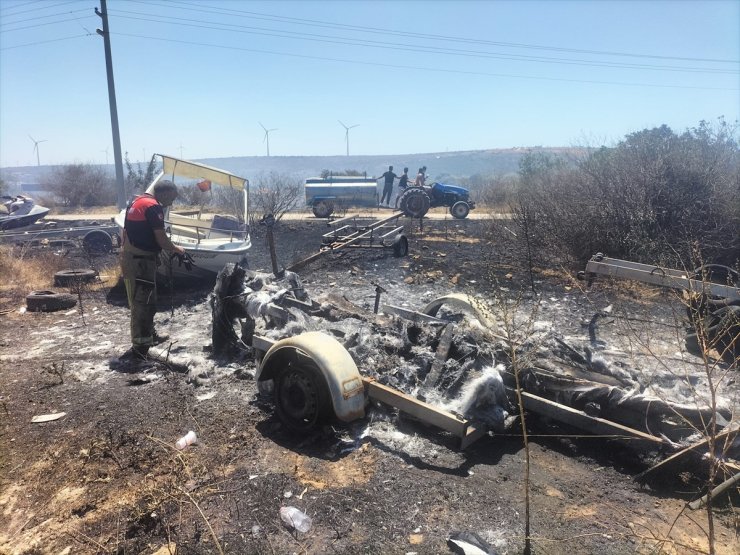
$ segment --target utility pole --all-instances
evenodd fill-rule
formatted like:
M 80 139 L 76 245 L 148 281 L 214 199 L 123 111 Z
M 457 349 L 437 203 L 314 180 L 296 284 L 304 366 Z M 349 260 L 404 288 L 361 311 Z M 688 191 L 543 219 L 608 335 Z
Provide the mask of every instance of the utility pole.
M 100 10 L 96 7 L 95 12 L 102 20 L 102 25 L 103 29 L 96 29 L 96 32 L 103 37 L 105 54 L 107 77 L 110 111 L 114 156 L 116 178 L 117 200 L 117 205 L 119 209 L 123 209 L 126 205 L 126 197 L 124 185 L 123 168 L 117 110 L 113 72 L 109 28 L 108 24 L 106 0 L 100 0 Z

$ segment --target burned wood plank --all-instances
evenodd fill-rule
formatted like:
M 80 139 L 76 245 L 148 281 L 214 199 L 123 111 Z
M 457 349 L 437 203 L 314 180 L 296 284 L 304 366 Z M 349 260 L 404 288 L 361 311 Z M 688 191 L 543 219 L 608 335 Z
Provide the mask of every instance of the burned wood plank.
M 669 465 L 677 460 L 708 446 L 710 438 L 707 437 L 677 452 L 655 465 L 635 476 L 635 479 L 638 480 L 658 469 Z M 718 433 L 715 438 L 715 442 L 721 440 L 726 440 L 731 443 L 740 431 L 740 427 L 734 426 L 730 429 L 726 429 Z
M 720 484 L 711 491 L 711 497 L 713 499 L 720 494 L 734 485 L 740 482 L 740 473 L 738 473 Z M 710 493 L 688 504 L 693 511 L 699 509 L 705 506 L 710 496 Z
M 522 392 L 522 398 L 525 409 L 534 413 L 542 415 L 589 432 L 598 435 L 611 435 L 621 438 L 632 440 L 653 447 L 668 445 L 666 441 L 654 436 L 602 418 L 589 416 L 583 412 L 572 408 L 526 392 Z
M 368 397 L 375 399 L 383 403 L 394 407 L 417 418 L 426 424 L 430 424 L 449 432 L 460 438 L 465 438 L 469 424 L 467 421 L 457 416 L 390 387 L 381 384 L 370 378 L 363 378 Z
M 450 323 L 444 329 L 440 337 L 439 343 L 433 363 L 430 371 L 426 377 L 424 384 L 424 388 L 430 388 L 435 386 L 439 379 L 445 363 L 448 357 L 450 348 L 452 344 L 452 340 L 454 331 L 454 324 Z

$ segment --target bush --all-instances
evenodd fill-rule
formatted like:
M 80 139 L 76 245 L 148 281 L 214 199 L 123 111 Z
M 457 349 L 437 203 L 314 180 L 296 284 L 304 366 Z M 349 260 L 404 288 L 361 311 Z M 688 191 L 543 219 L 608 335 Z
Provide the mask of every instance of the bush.
M 73 164 L 55 168 L 43 183 L 44 188 L 54 194 L 64 206 L 75 207 L 108 206 L 116 203 L 115 180 L 100 167 L 86 164 Z
M 676 267 L 694 258 L 697 252 L 711 261 L 733 265 L 740 257 L 740 158 L 735 126 L 730 126 L 721 119 L 715 127 L 703 122 L 679 135 L 666 126 L 632 133 L 612 148 L 602 148 L 587 155 L 572 167 L 541 155 L 524 157 L 521 164 L 519 189 L 520 201 L 528 208 L 530 233 L 548 249 L 582 263 L 599 250 L 612 257 Z

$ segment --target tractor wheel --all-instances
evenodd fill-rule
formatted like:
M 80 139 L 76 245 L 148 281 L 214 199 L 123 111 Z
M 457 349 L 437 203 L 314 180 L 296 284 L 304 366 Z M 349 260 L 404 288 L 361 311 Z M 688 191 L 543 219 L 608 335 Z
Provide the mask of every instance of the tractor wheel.
M 318 426 L 326 420 L 330 412 L 329 396 L 326 385 L 320 373 L 314 366 L 306 364 L 298 365 L 294 362 L 290 362 L 287 367 L 281 370 L 276 379 L 274 391 L 276 412 L 281 421 L 290 429 L 297 432 L 305 432 Z
M 465 219 L 468 215 L 470 211 L 470 207 L 467 202 L 463 201 L 458 201 L 453 204 L 450 209 L 450 212 L 453 217 L 457 219 Z
M 430 199 L 426 192 L 420 187 L 407 188 L 399 199 L 399 208 L 403 211 L 406 216 L 414 218 L 422 218 L 429 210 L 431 203 Z
M 313 205 L 313 212 L 316 217 L 321 218 L 327 218 L 333 213 L 334 209 L 333 203 L 325 201 L 319 201 Z

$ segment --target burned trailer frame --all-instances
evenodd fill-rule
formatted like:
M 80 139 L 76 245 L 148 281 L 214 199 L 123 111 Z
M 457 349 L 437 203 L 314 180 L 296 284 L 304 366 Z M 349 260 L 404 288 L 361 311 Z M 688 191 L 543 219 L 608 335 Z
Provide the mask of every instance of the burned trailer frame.
M 590 287 L 597 274 L 614 278 L 629 279 L 668 288 L 686 291 L 687 316 L 693 327 L 685 337 L 685 346 L 688 352 L 701 356 L 708 350 L 715 349 L 723 360 L 731 365 L 737 366 L 740 358 L 740 276 L 736 270 L 726 266 L 714 264 L 703 265 L 691 271 L 666 268 L 607 257 L 601 253 L 597 253 L 588 261 L 585 271 L 578 273 L 578 278 L 586 281 Z
M 320 304 L 310 300 L 296 298 L 302 291 L 301 287 L 287 287 L 281 281 L 279 297 L 258 303 L 251 293 L 244 293 L 245 270 L 238 266 L 226 267 L 219 277 L 212 299 L 214 355 L 226 355 L 224 337 L 229 334 L 235 335 L 233 320 L 245 317 L 250 325 L 242 325 L 241 345 L 252 348 L 258 367 L 255 377 L 261 392 L 271 394 L 278 418 L 289 428 L 303 433 L 332 419 L 350 422 L 364 417 L 367 403 L 375 401 L 388 405 L 424 423 L 446 431 L 459 440 L 461 450 L 488 433 L 491 428 L 476 418 L 469 418 L 426 402 L 427 393 L 437 387 L 441 369 L 449 355 L 455 323 L 435 316 L 442 305 L 470 314 L 489 330 L 495 325 L 492 315 L 485 313 L 474 298 L 461 294 L 446 295 L 430 302 L 420 312 L 387 304 L 381 304 L 374 315 L 364 313 L 380 325 L 396 317 L 408 322 L 438 329 L 434 359 L 416 397 L 362 375 L 348 350 L 351 337 L 343 344 L 327 333 L 312 331 L 275 340 L 255 332 L 255 317 L 265 317 L 268 330 L 284 326 L 295 319 L 294 309 L 331 321 L 364 315 L 352 312 L 356 307 L 347 301 L 347 306 L 331 303 Z M 640 450 L 671 450 L 673 445 L 670 440 L 577 409 L 531 391 L 522 391 L 522 402 L 525 409 L 591 433 L 629 440 L 628 445 Z M 517 398 L 503 377 L 510 403 Z M 296 275 L 286 271 L 279 280 L 295 281 Z

